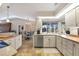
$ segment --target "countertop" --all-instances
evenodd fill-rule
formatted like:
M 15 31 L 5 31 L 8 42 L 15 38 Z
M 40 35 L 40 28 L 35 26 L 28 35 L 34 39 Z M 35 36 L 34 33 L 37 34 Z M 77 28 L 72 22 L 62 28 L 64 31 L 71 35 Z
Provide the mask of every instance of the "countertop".
M 71 40 L 79 43 L 79 37 L 78 36 L 66 35 L 58 35 L 58 36 Z
M 46 36 L 50 35 L 54 35 L 58 36 L 71 40 L 79 43 L 79 36 L 75 36 L 63 34 L 53 33 L 45 33 L 41 34 L 34 34 L 37 35 L 48 35 Z
M 19 35 L 7 35 L 3 34 L 5 35 L 0 35 L 0 40 L 5 40 L 10 39 Z

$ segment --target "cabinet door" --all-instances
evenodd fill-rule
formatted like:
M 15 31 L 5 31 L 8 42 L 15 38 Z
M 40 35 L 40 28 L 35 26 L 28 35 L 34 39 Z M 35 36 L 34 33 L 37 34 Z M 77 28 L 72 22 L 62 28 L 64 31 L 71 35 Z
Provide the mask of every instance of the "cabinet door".
M 67 46 L 66 48 L 67 44 L 66 46 L 67 42 L 66 39 L 63 38 L 63 41 L 62 52 L 63 55 L 66 55 L 66 50 Z
M 58 50 L 58 48 L 59 40 L 57 35 L 56 37 L 56 46 Z
M 19 45 L 21 48 L 22 44 L 22 35 L 20 35 L 19 37 L 19 41 L 20 43 Z
M 52 47 L 50 48 L 55 47 L 55 36 L 44 36 L 44 47 Z
M 56 47 L 55 44 L 55 36 L 50 36 L 50 40 L 49 44 L 50 42 L 50 47 Z
M 65 15 L 65 20 L 66 26 L 67 28 L 71 27 L 76 26 L 76 21 L 75 17 L 76 19 L 75 13 L 75 9 L 74 9 L 70 11 L 66 14 Z
M 37 35 L 35 35 L 33 39 L 34 41 L 34 47 L 37 47 Z
M 43 42 L 44 40 L 43 45 L 45 47 L 50 47 L 50 37 L 48 36 L 44 36 Z
M 57 36 L 57 42 L 56 40 L 57 45 L 56 45 L 58 50 L 61 52 L 62 52 L 62 38 L 59 36 Z
M 77 7 L 76 10 L 76 18 L 77 26 L 79 26 L 79 7 Z
M 63 54 L 66 56 L 72 56 L 74 51 L 73 44 L 73 42 L 68 39 L 63 38 Z
M 20 35 L 16 37 L 15 36 L 16 44 L 16 49 L 20 48 L 22 44 L 22 36 Z
M 79 43 L 75 43 L 74 46 L 74 56 L 79 56 Z

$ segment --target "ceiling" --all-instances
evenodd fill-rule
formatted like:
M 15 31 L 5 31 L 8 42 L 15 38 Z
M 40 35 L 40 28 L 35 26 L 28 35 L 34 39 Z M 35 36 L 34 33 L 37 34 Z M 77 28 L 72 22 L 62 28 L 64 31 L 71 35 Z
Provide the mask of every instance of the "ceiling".
M 1 7 L 0 8 L 0 17 L 1 19 L 5 17 L 7 17 L 7 7 L 5 6 L 10 6 L 9 11 L 9 16 L 17 17 L 24 18 L 29 18 L 27 17 L 36 18 L 38 16 L 54 16 L 61 10 L 69 4 L 67 3 L 3 3 Z

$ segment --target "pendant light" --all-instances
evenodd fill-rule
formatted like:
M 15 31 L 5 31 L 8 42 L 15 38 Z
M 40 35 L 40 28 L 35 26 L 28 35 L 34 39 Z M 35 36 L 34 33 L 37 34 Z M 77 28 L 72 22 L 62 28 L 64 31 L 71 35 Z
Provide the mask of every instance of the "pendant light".
M 9 8 L 11 7 L 7 6 L 7 17 L 6 22 L 10 22 L 9 17 Z

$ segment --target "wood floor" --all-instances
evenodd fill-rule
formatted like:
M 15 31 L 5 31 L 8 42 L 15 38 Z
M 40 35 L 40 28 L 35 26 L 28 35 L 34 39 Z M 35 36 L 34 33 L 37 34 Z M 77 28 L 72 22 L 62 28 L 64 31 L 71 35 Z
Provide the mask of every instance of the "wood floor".
M 18 54 L 17 52 L 16 56 L 62 56 L 56 48 L 33 48 L 33 45 L 32 40 L 23 40 L 23 43 L 21 48 L 19 49 L 18 50 Z

